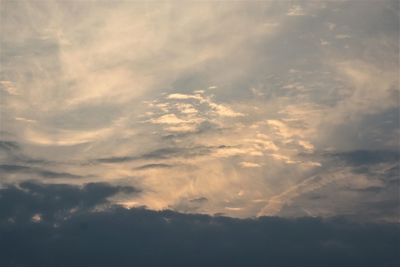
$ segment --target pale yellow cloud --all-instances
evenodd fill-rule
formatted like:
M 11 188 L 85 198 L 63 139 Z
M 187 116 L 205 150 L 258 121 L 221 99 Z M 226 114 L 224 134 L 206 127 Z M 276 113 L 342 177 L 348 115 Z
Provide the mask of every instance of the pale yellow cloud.
M 261 167 L 261 165 L 257 163 L 244 161 L 239 163 L 241 167 L 246 168 L 256 168 Z
M 294 5 L 288 10 L 287 15 L 290 16 L 303 16 L 305 15 L 305 11 L 304 10 L 301 6 L 297 5 Z
M 195 132 L 197 128 L 195 124 L 183 124 L 176 126 L 172 126 L 164 128 L 166 131 L 173 132 L 181 133 L 190 132 Z
M 208 103 L 213 110 L 220 116 L 227 117 L 240 117 L 245 115 L 243 114 L 235 111 L 229 107 L 225 105 L 219 104 L 212 102 L 208 102 Z
M 194 95 L 184 94 L 175 93 L 173 94 L 168 95 L 167 99 L 174 99 L 181 100 L 190 99 L 203 100 L 203 97 L 199 94 Z
M 41 145 L 64 146 L 68 146 L 82 144 L 90 142 L 109 136 L 112 132 L 112 128 L 106 128 L 98 130 L 92 131 L 80 131 L 58 130 L 55 132 L 44 132 L 44 131 L 27 128 L 24 133 L 25 141 L 35 144 Z
M 185 103 L 177 103 L 176 106 L 178 110 L 182 113 L 187 114 L 191 114 L 198 113 L 198 111 L 193 105 Z
M 0 82 L 1 88 L 5 90 L 8 94 L 16 96 L 20 95 L 19 91 L 16 87 L 14 83 L 11 81 L 3 80 L 1 81 Z
M 186 121 L 179 118 L 174 114 L 165 114 L 167 115 L 163 115 L 155 119 L 151 119 L 150 122 L 160 124 L 178 124 L 185 123 Z
M 23 122 L 32 123 L 37 123 L 37 120 L 30 119 L 21 117 L 16 117 L 15 120 Z

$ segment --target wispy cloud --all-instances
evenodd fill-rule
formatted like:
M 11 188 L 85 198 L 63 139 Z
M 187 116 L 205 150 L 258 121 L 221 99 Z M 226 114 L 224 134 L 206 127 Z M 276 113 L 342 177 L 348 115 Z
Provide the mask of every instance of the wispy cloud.
M 0 183 L 18 182 L 29 179 L 45 182 L 54 177 L 60 182 L 82 184 L 92 181 L 134 184 L 144 191 L 123 200 L 131 206 L 143 206 L 157 210 L 169 208 L 184 212 L 219 213 L 239 217 L 250 217 L 259 214 L 306 214 L 314 216 L 340 215 L 345 213 L 370 215 L 363 205 L 346 205 L 346 201 L 358 204 L 370 198 L 375 188 L 374 207 L 397 200 L 390 188 L 396 180 L 399 143 L 398 32 L 398 4 L 392 1 L 366 2 L 275 1 L 222 3 L 190 2 L 181 4 L 121 1 L 116 3 L 55 1 L 50 2 L 4 1 L 1 9 L 0 42 L 2 50 L 0 86 L 0 158 L 2 175 L 7 178 Z M 387 209 L 375 208 L 374 217 L 391 218 Z M 330 206 L 328 199 L 338 194 L 344 200 Z M 322 195 L 320 209 L 314 204 L 313 195 Z M 191 201 L 201 197 L 208 201 Z

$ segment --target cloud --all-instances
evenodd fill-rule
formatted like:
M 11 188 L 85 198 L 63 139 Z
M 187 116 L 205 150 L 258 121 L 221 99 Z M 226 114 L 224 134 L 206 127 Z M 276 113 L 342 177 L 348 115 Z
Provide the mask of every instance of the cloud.
M 329 183 L 333 182 L 337 179 L 341 179 L 338 176 L 339 173 L 334 173 L 332 174 L 324 174 L 324 177 L 317 176 L 313 176 L 306 179 L 302 181 L 302 182 L 291 187 L 285 191 L 277 195 L 272 197 L 267 201 L 267 205 L 262 208 L 257 215 L 260 216 L 270 216 L 273 214 L 277 214 L 281 210 L 283 206 L 291 201 L 295 198 L 305 193 L 316 190 L 324 186 Z
M 135 166 L 135 170 L 143 170 L 165 168 L 169 168 L 174 167 L 168 164 L 158 163 L 154 163 L 152 164 L 147 164 L 136 167 Z
M 301 6 L 294 6 L 296 5 L 293 6 L 288 10 L 287 15 L 290 16 L 303 16 L 305 15 L 304 10 Z
M 209 104 L 212 109 L 214 109 L 217 114 L 224 117 L 238 117 L 245 116 L 241 113 L 237 112 L 234 111 L 230 108 L 224 105 L 220 104 L 218 104 L 210 102 Z
M 82 178 L 83 176 L 65 172 L 57 172 L 36 167 L 26 166 L 21 165 L 5 164 L 1 164 L 0 167 L 0 173 L 4 175 L 10 175 L 8 174 L 18 173 L 28 175 L 38 175 L 39 177 L 46 178 L 72 178 L 70 179 Z
M 126 209 L 116 206 L 94 210 L 95 206 L 107 204 L 107 197 L 125 190 L 132 191 L 128 188 L 114 187 L 104 184 L 89 184 L 81 188 L 67 185 L 45 185 L 25 183 L 18 187 L 14 186 L 0 189 L 0 198 L 14 204 L 6 206 L 4 201 L 0 201 L 0 232 L 3 241 L 0 245 L 3 257 L 0 258 L 0 264 L 4 266 L 19 265 L 61 266 L 66 263 L 75 266 L 85 266 L 89 263 L 99 266 L 119 265 L 160 266 L 225 266 L 240 265 L 263 266 L 267 263 L 276 266 L 306 266 L 313 265 L 336 266 L 396 266 L 398 260 L 397 251 L 399 247 L 399 226 L 395 224 L 360 224 L 341 218 L 322 219 L 316 218 L 287 219 L 272 217 L 264 217 L 256 219 L 238 219 L 190 214 L 182 214 L 167 210 L 158 212 L 147 210 L 142 208 Z
M 147 101 L 149 107 L 155 110 L 147 112 L 151 118 L 146 122 L 150 122 L 154 124 L 160 124 L 162 127 L 162 131 L 181 134 L 190 133 L 199 133 L 202 122 L 216 122 L 217 124 L 221 124 L 221 119 L 228 117 L 230 118 L 243 117 L 243 114 L 235 111 L 232 108 L 225 104 L 217 103 L 212 99 L 212 95 L 207 95 L 204 90 L 196 90 L 191 94 L 173 93 L 162 99 L 151 101 Z
M 241 162 L 239 163 L 240 165 L 241 166 L 245 168 L 255 168 L 260 167 L 262 166 L 256 163 L 250 162 Z
M 282 206 L 278 216 L 300 217 L 305 216 L 323 216 L 328 217 L 337 214 L 347 214 L 346 216 L 358 221 L 399 222 L 398 211 L 400 207 L 398 199 L 398 188 L 399 184 L 398 173 L 399 166 L 395 166 L 396 172 L 392 174 L 390 166 L 386 171 L 387 165 L 383 168 L 369 168 L 364 171 L 353 169 L 352 172 L 347 172 L 344 177 L 347 179 L 337 179 L 330 183 L 328 183 L 316 190 L 311 190 L 293 198 Z M 353 213 L 356 209 L 357 213 Z
M 214 147 L 200 146 L 194 147 L 171 147 L 161 148 L 135 156 L 128 156 L 101 158 L 90 160 L 91 163 L 95 162 L 102 163 L 120 163 L 136 161 L 142 160 L 165 159 L 177 157 L 193 157 L 210 154 Z
M 196 132 L 196 130 L 197 130 L 195 125 L 182 125 L 178 126 L 171 126 L 164 129 L 170 132 L 177 133 L 185 133 Z
M 120 157 L 115 157 L 99 158 L 95 160 L 95 162 L 104 163 L 119 163 L 132 161 L 136 159 L 136 157 L 124 156 Z
M 132 187 L 112 186 L 105 183 L 89 183 L 80 187 L 66 184 L 48 184 L 38 183 L 30 181 L 26 181 L 17 186 L 9 185 L 0 189 L 0 199 L 2 200 L 0 206 L 0 219 L 2 223 L 7 222 L 19 223 L 30 219 L 39 213 L 41 220 L 50 222 L 61 221 L 72 213 L 81 212 L 87 212 L 99 205 L 109 204 L 108 198 L 113 196 L 118 193 L 134 193 L 139 191 Z
M 204 197 L 200 197 L 200 198 L 191 199 L 190 202 L 197 203 L 203 203 L 208 201 L 208 199 Z
M 200 94 L 192 95 L 176 93 L 168 95 L 167 99 L 171 99 L 180 100 L 190 99 L 203 100 L 203 98 Z
M 357 166 L 362 165 L 369 165 L 383 163 L 395 163 L 400 161 L 400 152 L 396 150 L 354 150 L 356 151 L 339 152 L 335 153 L 331 153 L 330 155 L 344 161 L 349 164 Z
M 20 148 L 20 147 L 17 142 L 9 141 L 0 141 L 0 148 L 1 150 L 10 151 L 10 152 L 12 151 L 19 150 Z
M 185 120 L 180 119 L 174 114 L 167 114 L 155 119 L 154 119 L 150 121 L 154 123 L 167 124 L 178 124 L 186 122 Z
M 72 4 L 66 1 L 32 3 L 28 1 L 7 1 L 2 3 L 0 28 L 2 53 L 2 72 L 0 81 L 1 125 L 0 160 L 3 167 L 1 185 L 32 179 L 48 182 L 50 177 L 57 178 L 57 182 L 81 184 L 91 181 L 104 181 L 117 184 L 121 181 L 140 185 L 144 193 L 135 199 L 124 199 L 125 203 L 157 210 L 171 207 L 176 211 L 225 214 L 236 217 L 254 217 L 270 202 L 269 214 L 285 216 L 327 216 L 348 214 L 369 220 L 395 220 L 392 207 L 399 197 L 392 191 L 398 184 L 397 156 L 399 127 L 398 48 L 398 2 L 389 0 L 376 3 L 365 1 L 294 1 L 235 2 L 229 5 L 211 2 L 192 2 L 183 4 L 122 1 L 112 5 L 103 1 L 86 1 Z M 208 199 L 200 205 L 187 202 L 200 196 Z M 363 203 L 368 203 L 372 206 L 370 214 Z M 312 195 L 326 195 L 317 201 Z
M 193 107 L 193 105 L 183 103 L 179 103 L 176 105 L 179 111 L 184 114 L 189 114 L 198 113 L 198 110 Z

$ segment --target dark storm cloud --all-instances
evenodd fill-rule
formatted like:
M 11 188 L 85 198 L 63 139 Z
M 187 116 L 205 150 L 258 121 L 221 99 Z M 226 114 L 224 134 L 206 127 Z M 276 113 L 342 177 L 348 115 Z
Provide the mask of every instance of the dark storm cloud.
M 0 167 L 0 174 L 18 173 L 29 174 L 34 174 L 40 176 L 44 178 L 82 178 L 83 176 L 65 172 L 57 172 L 40 168 L 36 167 L 26 166 L 22 165 L 6 164 L 1 164 Z
M 323 220 L 316 218 L 286 219 L 271 217 L 262 217 L 258 219 L 236 219 L 203 215 L 187 215 L 169 211 L 156 212 L 138 208 L 129 210 L 116 206 L 97 212 L 88 212 L 97 205 L 107 203 L 106 198 L 121 191 L 135 191 L 131 188 L 115 187 L 105 184 L 89 184 L 81 188 L 68 185 L 50 185 L 23 183 L 19 187 L 15 186 L 0 189 L 0 236 L 1 266 L 205 266 L 388 266 L 397 266 L 399 262 L 398 251 L 400 247 L 400 229 L 398 224 L 358 224 L 340 218 Z M 72 213 L 67 211 L 77 207 L 78 211 Z M 40 218 L 33 219 L 39 213 Z

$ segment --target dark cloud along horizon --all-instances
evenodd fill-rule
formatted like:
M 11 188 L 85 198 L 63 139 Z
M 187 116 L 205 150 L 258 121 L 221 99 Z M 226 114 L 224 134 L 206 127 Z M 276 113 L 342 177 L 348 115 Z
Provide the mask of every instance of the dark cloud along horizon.
M 28 181 L 15 185 L 11 185 L 0 189 L 0 211 L 2 223 L 8 222 L 13 223 L 25 222 L 33 219 L 38 221 L 53 222 L 62 221 L 65 215 L 67 217 L 74 213 L 85 213 L 101 205 L 111 204 L 107 198 L 111 197 L 119 193 L 137 193 L 140 191 L 132 187 L 120 186 L 112 186 L 106 183 L 90 183 L 80 186 L 65 184 L 45 184 L 32 181 Z
M 112 4 L 105 2 L 51 1 L 6 1 L 1 2 L 0 44 L 1 50 L 0 91 L 0 186 L 17 185 L 25 181 L 79 185 L 97 182 L 139 188 L 142 193 L 110 198 L 110 204 L 120 204 L 126 207 L 147 207 L 151 210 L 171 209 L 177 212 L 227 215 L 238 219 L 259 216 L 315 216 L 319 217 L 346 216 L 369 222 L 399 222 L 399 112 L 399 1 L 309 1 L 213 2 L 163 3 L 119 1 Z
M 397 253 L 400 247 L 400 229 L 398 224 L 374 224 L 358 223 L 345 218 L 309 218 L 287 219 L 275 217 L 262 217 L 255 219 L 237 219 L 226 217 L 190 214 L 182 214 L 169 210 L 153 211 L 142 208 L 127 209 L 112 204 L 107 199 L 113 195 L 122 192 L 136 194 L 136 189 L 128 187 L 117 187 L 106 184 L 88 184 L 83 187 L 60 184 L 40 184 L 32 182 L 25 182 L 17 186 L 12 185 L 0 189 L 0 236 L 1 266 L 106 266 L 294 266 L 397 266 L 399 259 Z M 197 198 L 196 202 L 205 200 Z

